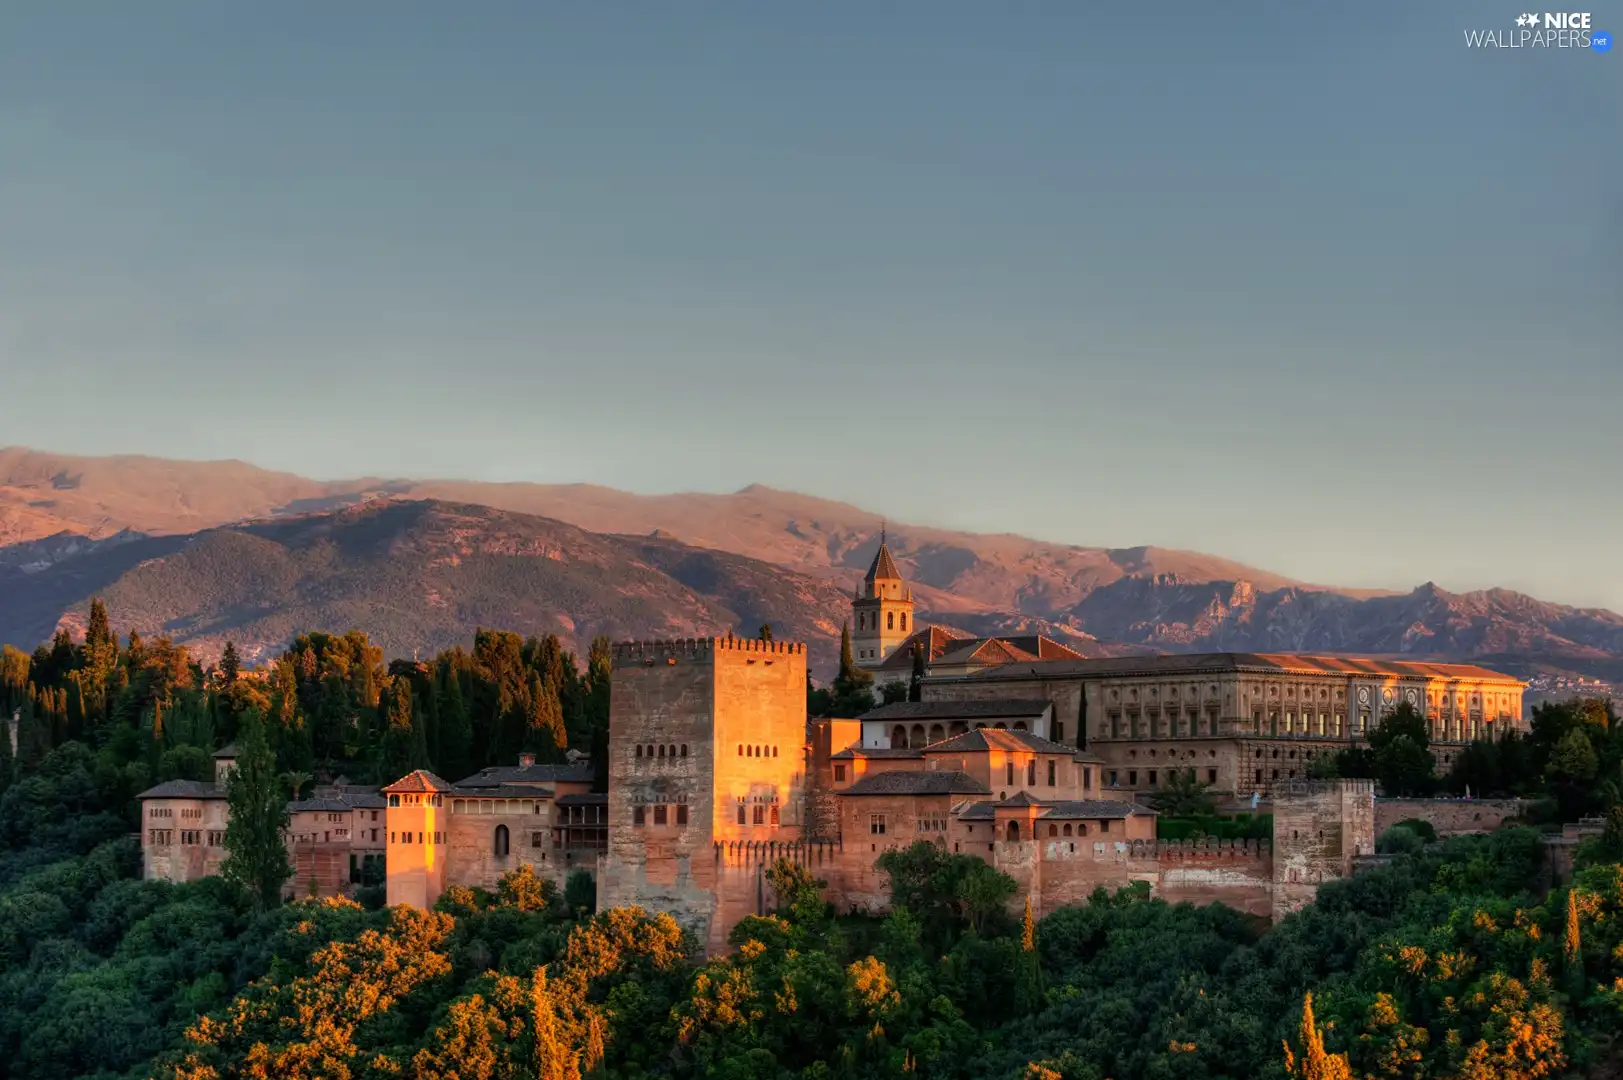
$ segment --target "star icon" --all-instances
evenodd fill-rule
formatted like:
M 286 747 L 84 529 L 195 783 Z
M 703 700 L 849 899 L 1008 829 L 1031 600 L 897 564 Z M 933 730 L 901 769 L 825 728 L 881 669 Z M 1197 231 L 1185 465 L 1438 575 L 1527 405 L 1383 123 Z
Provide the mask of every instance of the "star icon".
M 1537 27 L 1540 16 L 1534 13 L 1525 13 L 1517 17 L 1516 23 L 1520 27 Z

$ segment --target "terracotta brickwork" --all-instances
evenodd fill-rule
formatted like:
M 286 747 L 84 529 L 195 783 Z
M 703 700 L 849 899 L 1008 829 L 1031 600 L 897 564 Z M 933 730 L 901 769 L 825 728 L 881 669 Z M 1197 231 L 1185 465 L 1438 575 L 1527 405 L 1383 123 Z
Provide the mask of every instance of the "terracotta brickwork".
M 1402 820 L 1419 819 L 1431 824 L 1439 837 L 1487 833 L 1496 830 L 1508 819 L 1518 816 L 1527 807 L 1523 801 L 1515 799 L 1400 799 L 1378 798 L 1375 804 L 1375 833 L 1377 837 Z

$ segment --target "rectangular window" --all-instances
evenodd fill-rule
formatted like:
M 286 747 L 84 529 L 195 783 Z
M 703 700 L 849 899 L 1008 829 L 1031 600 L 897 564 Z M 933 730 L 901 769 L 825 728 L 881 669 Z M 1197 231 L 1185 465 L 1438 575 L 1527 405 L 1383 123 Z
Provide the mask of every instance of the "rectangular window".
M 1110 770 L 1107 774 L 1107 784 L 1113 787 L 1118 785 L 1118 774 L 1116 770 Z
M 773 827 L 778 827 L 780 823 L 779 807 L 774 805 L 770 809 L 770 813 L 769 824 Z
M 686 804 L 678 804 L 676 808 L 676 825 L 688 825 L 688 808 Z
M 645 807 L 638 805 L 633 808 L 633 822 L 634 826 L 643 826 L 645 823 Z
M 1138 775 L 1136 770 L 1129 770 L 1128 777 L 1128 785 L 1131 787 L 1136 787 L 1138 782 Z
M 1037 777 L 1036 774 L 1036 762 L 1034 758 L 1027 763 L 1026 776 L 1026 786 L 1031 787 L 1036 786 Z
M 1102 820 L 1099 825 L 1099 831 L 1102 833 L 1108 833 L 1110 830 L 1110 820 Z
M 834 778 L 836 782 L 844 782 L 846 770 L 844 764 L 836 764 L 834 767 Z
M 1156 786 L 1158 782 L 1157 777 L 1157 770 L 1148 770 L 1148 784 L 1151 786 Z
M 1011 786 L 1015 783 L 1015 767 L 1012 760 L 1006 763 L 1006 783 Z
M 1207 771 L 1207 784 L 1217 784 L 1218 772 L 1216 768 L 1209 768 Z
M 765 807 L 757 803 L 753 808 L 753 825 L 761 825 L 765 824 Z
M 663 826 L 667 824 L 667 807 L 663 804 L 659 804 L 654 807 L 654 819 L 653 824 L 657 826 Z
M 1085 766 L 1082 770 L 1083 791 L 1091 791 L 1092 786 L 1091 781 L 1091 768 Z
M 870 814 L 870 831 L 871 835 L 885 835 L 886 831 L 886 822 L 885 815 L 881 814 Z
M 544 833 L 537 831 L 531 831 L 531 844 L 532 848 L 540 848 L 544 846 Z
M 1050 759 L 1047 764 L 1047 786 L 1051 787 L 1056 786 L 1056 776 L 1057 764 L 1054 760 Z
M 1056 720 L 1053 725 L 1053 742 L 1064 742 L 1064 722 Z

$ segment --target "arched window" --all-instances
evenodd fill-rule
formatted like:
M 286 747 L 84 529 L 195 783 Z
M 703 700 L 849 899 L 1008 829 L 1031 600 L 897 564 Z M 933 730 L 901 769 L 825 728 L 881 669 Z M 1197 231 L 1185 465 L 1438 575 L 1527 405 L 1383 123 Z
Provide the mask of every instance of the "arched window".
M 1004 722 L 1000 721 L 993 725 L 995 729 L 1002 730 L 1007 730 L 1007 726 Z
M 681 744 L 679 748 L 681 758 L 686 758 L 688 755 L 688 748 L 686 744 Z
M 1068 823 L 1063 826 L 1063 835 L 1068 837 L 1072 835 L 1072 826 Z
M 891 735 L 891 744 L 892 748 L 908 748 L 907 732 L 903 726 L 898 725 L 893 728 Z
M 906 613 L 901 613 L 901 623 L 900 627 L 903 631 L 907 631 L 907 617 Z
M 967 723 L 961 721 L 957 721 L 950 724 L 949 733 L 952 736 L 966 734 L 969 729 Z
M 1077 835 L 1087 835 L 1088 831 L 1088 827 L 1085 822 L 1077 826 Z
M 510 840 L 508 827 L 503 824 L 497 826 L 494 832 L 493 850 L 496 857 L 506 857 L 509 853 L 509 844 Z
M 635 757 L 640 759 L 643 755 L 643 748 L 641 744 L 638 744 L 635 748 Z
M 1017 721 L 1014 725 L 1014 730 L 1021 731 L 1028 731 L 1027 724 L 1023 721 Z
M 667 756 L 673 758 L 677 756 L 677 748 L 674 744 L 667 747 Z
M 774 758 L 778 757 L 778 746 L 773 746 L 771 750 L 771 756 Z
M 743 744 L 738 744 L 737 751 L 738 756 L 743 756 L 744 752 Z
M 1054 837 L 1058 835 L 1058 826 L 1050 823 L 1048 834 L 1050 837 Z
M 1007 833 L 1007 838 L 1008 842 L 1019 842 L 1020 838 L 1019 822 L 1011 820 L 1008 824 Z
M 772 827 L 776 827 L 780 825 L 779 807 L 774 805 L 770 809 L 770 820 L 769 822 Z
M 657 756 L 661 759 L 665 757 L 665 747 L 662 745 L 658 747 Z
M 895 612 L 887 612 L 887 630 L 894 629 L 895 627 Z
M 909 745 L 916 748 L 926 745 L 926 741 L 925 730 L 922 724 L 914 724 L 909 733 Z
M 929 743 L 932 744 L 942 741 L 945 737 L 945 730 L 941 724 L 932 724 L 929 730 Z

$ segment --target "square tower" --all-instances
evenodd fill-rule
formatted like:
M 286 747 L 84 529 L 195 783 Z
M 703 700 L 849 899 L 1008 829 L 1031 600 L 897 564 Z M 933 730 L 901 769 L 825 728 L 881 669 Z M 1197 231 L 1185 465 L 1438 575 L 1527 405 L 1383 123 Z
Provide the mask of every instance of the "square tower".
M 804 644 L 728 638 L 625 643 L 614 647 L 610 715 L 608 819 L 608 850 L 600 866 L 599 895 L 602 906 L 629 904 L 670 912 L 713 946 L 713 928 L 736 921 L 720 910 L 719 879 L 722 850 L 729 845 L 799 842 L 804 820 L 807 661 Z
M 914 601 L 897 568 L 882 533 L 881 544 L 865 577 L 862 589 L 852 602 L 853 623 L 852 640 L 853 658 L 859 667 L 866 669 L 876 668 L 902 645 L 917 628 L 914 622 Z

